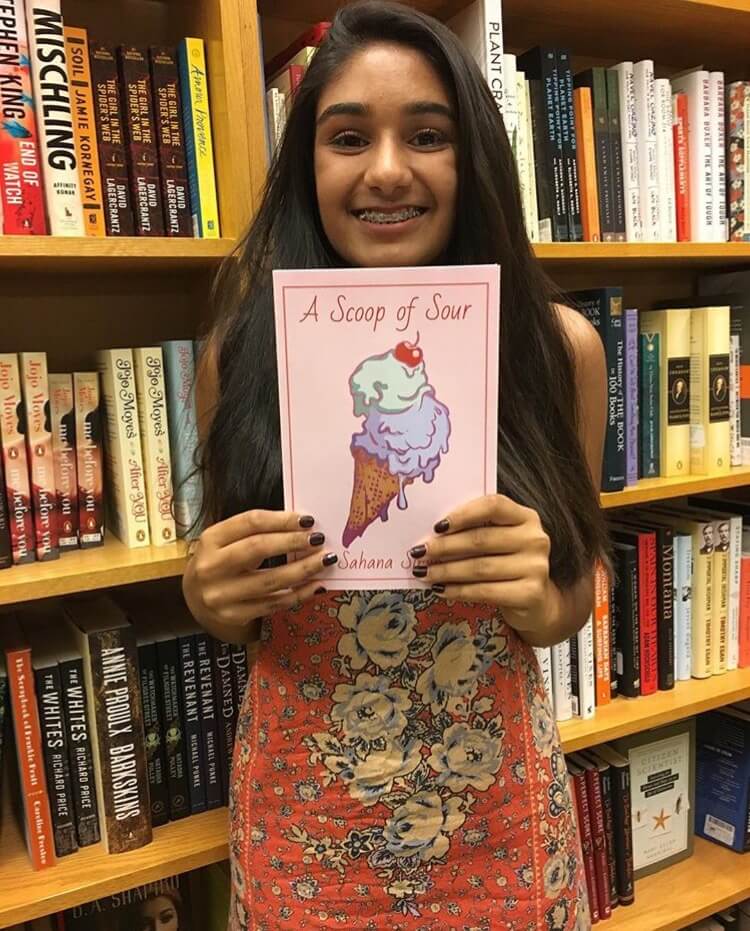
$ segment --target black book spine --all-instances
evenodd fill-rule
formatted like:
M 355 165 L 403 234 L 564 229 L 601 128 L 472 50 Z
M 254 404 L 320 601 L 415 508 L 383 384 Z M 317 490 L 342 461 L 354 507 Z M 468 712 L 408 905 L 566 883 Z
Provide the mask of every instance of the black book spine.
M 549 138 L 544 86 L 541 79 L 531 79 L 529 83 L 530 87 L 532 134 L 535 162 L 535 177 L 537 189 L 538 213 L 540 228 L 540 240 L 553 239 L 554 197 L 554 186 L 551 143 Z
M 138 653 L 141 695 L 146 746 L 147 766 L 152 826 L 159 826 L 169 821 L 169 798 L 162 715 L 162 700 L 160 692 L 160 676 L 156 643 L 146 643 L 138 646 Z
M 581 712 L 580 677 L 579 672 L 578 640 L 577 635 L 573 635 L 569 640 L 570 684 L 571 682 L 571 701 L 572 711 L 574 716 L 579 716 Z
M 638 607 L 638 554 L 635 547 L 622 548 L 615 547 L 618 560 L 618 581 L 615 597 L 618 604 L 618 687 L 619 693 L 627 697 L 638 697 L 640 693 L 640 631 Z
M 231 650 L 230 645 L 218 640 L 214 640 L 214 653 L 215 661 L 214 666 L 220 734 L 219 747 L 222 776 L 223 798 L 228 802 L 237 714 L 234 699 Z
M 196 648 L 194 634 L 178 637 L 178 643 L 180 662 L 180 684 L 182 701 L 186 760 L 191 813 L 196 814 L 206 810 L 206 801 L 204 767 L 203 738 L 201 727 L 200 700 L 198 678 Z
M 593 68 L 574 77 L 574 87 L 587 87 L 591 89 L 598 199 L 602 242 L 614 242 L 614 203 L 612 190 L 610 140 L 607 104 L 606 75 L 603 68 Z
M 52 818 L 55 852 L 60 858 L 78 850 L 66 732 L 62 709 L 61 682 L 57 664 L 34 671 L 41 731 L 47 788 Z
M 610 596 L 609 600 L 610 610 L 610 691 L 612 700 L 619 694 L 619 679 L 617 663 L 617 652 L 618 634 L 620 623 L 618 608 L 618 604 L 616 598 L 616 584 L 614 581 L 610 587 Z
M 624 242 L 626 238 L 625 207 L 624 192 L 624 174 L 623 169 L 619 98 L 619 77 L 617 71 L 607 70 L 606 73 L 608 122 L 609 130 L 612 190 L 614 213 L 614 240 L 618 242 Z
M 165 751 L 167 766 L 167 782 L 169 794 L 169 808 L 170 820 L 177 820 L 190 814 L 190 803 L 185 756 L 185 748 L 179 679 L 179 662 L 177 638 L 157 642 L 157 657 L 159 665 L 165 736 Z
M 600 778 L 604 813 L 605 833 L 608 867 L 611 906 L 618 905 L 619 897 L 617 876 L 615 831 L 614 820 L 614 807 L 612 767 L 608 766 L 600 770 Z
M 214 653 L 212 640 L 206 633 L 199 633 L 195 635 L 198 672 L 200 706 L 205 772 L 206 806 L 209 810 L 223 805 L 223 794 L 222 771 L 219 746 L 220 742 L 220 731 L 216 703 L 216 692 L 214 678 Z
M 248 671 L 247 650 L 244 644 L 231 644 L 230 649 L 232 659 L 233 691 L 237 717 L 242 705 L 248 681 Z
M 583 240 L 583 233 L 580 200 L 580 189 L 577 162 L 577 142 L 575 124 L 573 93 L 573 78 L 569 50 L 558 50 L 556 59 L 561 119 L 561 140 L 568 229 L 568 237 L 571 242 L 579 242 Z
M 5 668 L 0 660 L 0 791 L 2 788 L 2 774 L 4 770 L 2 765 L 3 755 L 3 750 L 5 746 L 5 725 L 6 717 L 9 717 L 9 697 L 8 680 Z
M 674 657 L 675 653 L 674 628 L 674 555 L 673 532 L 670 527 L 657 527 L 656 531 L 657 553 L 657 641 L 658 687 L 661 691 L 674 689 L 675 679 Z
M 12 547 L 8 517 L 4 471 L 0 456 L 0 569 L 8 568 L 12 566 Z
M 612 766 L 613 806 L 613 815 L 615 842 L 618 898 L 621 905 L 633 904 L 634 898 L 634 868 L 630 776 L 630 766 Z
M 65 660 L 59 664 L 60 672 L 65 726 L 68 737 L 68 748 L 78 844 L 83 847 L 98 843 L 101 839 L 91 741 L 82 659 Z

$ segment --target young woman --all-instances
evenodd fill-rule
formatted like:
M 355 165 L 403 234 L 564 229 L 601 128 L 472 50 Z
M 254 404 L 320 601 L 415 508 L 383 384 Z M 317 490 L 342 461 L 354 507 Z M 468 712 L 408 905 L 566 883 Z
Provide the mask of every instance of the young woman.
M 194 615 L 215 636 L 236 641 L 261 640 L 239 721 L 231 791 L 232 931 L 341 927 L 353 929 L 581 929 L 589 926 L 581 860 L 564 760 L 532 646 L 551 645 L 571 636 L 586 622 L 592 600 L 592 563 L 606 548 L 597 499 L 605 416 L 605 370 L 599 337 L 578 313 L 552 303 L 551 290 L 528 245 L 512 154 L 495 103 L 477 68 L 453 34 L 439 22 L 405 7 L 370 0 L 341 8 L 299 88 L 260 209 L 218 288 L 224 311 L 209 341 L 199 383 L 207 522 L 184 576 L 184 593 Z M 314 516 L 283 511 L 271 271 L 275 268 L 483 263 L 502 265 L 498 494 L 465 503 L 432 527 L 413 526 L 415 573 L 432 585 L 425 591 L 325 593 L 315 576 L 339 557 L 315 528 Z M 302 557 L 288 564 L 278 558 L 293 552 Z

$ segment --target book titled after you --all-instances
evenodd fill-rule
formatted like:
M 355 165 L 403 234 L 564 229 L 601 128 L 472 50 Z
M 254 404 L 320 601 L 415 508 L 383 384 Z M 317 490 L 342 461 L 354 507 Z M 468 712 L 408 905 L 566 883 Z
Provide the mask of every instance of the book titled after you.
M 496 492 L 499 357 L 500 270 L 497 265 L 478 266 L 274 271 L 274 285 L 285 508 L 316 517 L 316 528 L 326 534 L 326 550 L 338 553 L 339 563 L 321 573 L 321 581 L 332 590 L 417 588 L 425 585 L 413 577 L 409 550 L 430 535 L 435 523 L 471 499 Z

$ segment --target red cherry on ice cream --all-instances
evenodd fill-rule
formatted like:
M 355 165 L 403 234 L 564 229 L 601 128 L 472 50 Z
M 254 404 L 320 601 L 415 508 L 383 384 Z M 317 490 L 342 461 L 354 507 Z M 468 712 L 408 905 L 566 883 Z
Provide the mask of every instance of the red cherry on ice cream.
M 423 358 L 423 354 L 421 349 L 408 342 L 401 342 L 396 347 L 394 354 L 396 359 L 404 364 L 414 367 L 420 364 Z

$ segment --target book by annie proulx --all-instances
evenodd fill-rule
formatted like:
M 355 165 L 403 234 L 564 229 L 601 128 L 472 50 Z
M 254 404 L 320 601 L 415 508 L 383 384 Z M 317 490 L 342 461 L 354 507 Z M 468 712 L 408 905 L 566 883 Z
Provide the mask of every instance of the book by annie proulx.
M 285 508 L 316 517 L 316 529 L 326 534 L 326 552 L 338 553 L 338 564 L 322 572 L 321 579 L 329 589 L 397 589 L 425 587 L 413 574 L 409 550 L 433 533 L 433 525 L 465 502 L 497 491 L 497 456 L 500 272 L 498 265 L 477 266 L 274 271 L 274 283 Z

